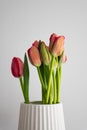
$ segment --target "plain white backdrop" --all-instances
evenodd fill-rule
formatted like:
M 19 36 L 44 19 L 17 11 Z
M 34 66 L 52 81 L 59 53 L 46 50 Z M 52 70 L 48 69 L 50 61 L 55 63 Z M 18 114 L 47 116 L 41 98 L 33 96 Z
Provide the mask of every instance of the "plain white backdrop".
M 24 58 L 24 54 L 31 45 L 34 40 L 39 39 L 43 40 L 47 43 L 49 43 L 49 39 L 50 35 L 54 32 L 60 35 L 64 35 L 66 37 L 65 44 L 66 51 L 68 59 L 67 63 L 63 65 L 63 72 L 61 90 L 61 101 L 63 101 L 66 130 L 87 130 L 87 57 L 86 59 L 87 53 L 87 0 L 73 0 L 69 1 L 69 0 L 65 1 L 61 0 L 43 0 L 45 1 L 37 0 L 38 1 L 30 0 L 0 0 L 0 130 L 17 130 L 18 124 L 19 111 L 20 103 L 23 102 L 22 92 L 21 91 L 19 81 L 12 76 L 10 68 L 11 66 L 11 61 L 14 56 L 18 56 L 22 59 Z M 36 70 L 37 69 L 29 64 L 30 68 L 30 100 L 41 100 L 41 93 L 40 84 Z

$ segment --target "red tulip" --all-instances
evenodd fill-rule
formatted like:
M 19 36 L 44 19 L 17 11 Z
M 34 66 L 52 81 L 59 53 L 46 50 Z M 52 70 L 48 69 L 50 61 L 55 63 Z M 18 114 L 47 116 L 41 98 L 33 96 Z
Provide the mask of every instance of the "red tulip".
M 24 65 L 21 59 L 17 57 L 14 57 L 12 60 L 11 69 L 11 73 L 12 71 L 13 76 L 18 78 L 22 76 L 23 74 L 24 69 Z
M 65 37 L 63 36 L 57 36 L 56 34 L 52 34 L 50 38 L 50 45 L 49 46 L 51 54 L 56 57 L 61 55 L 64 50 L 64 41 Z
M 30 47 L 32 48 L 29 48 L 27 52 L 28 52 L 28 56 L 30 61 L 32 65 L 37 66 L 37 67 L 41 65 L 40 53 L 39 52 L 38 48 L 34 46 Z

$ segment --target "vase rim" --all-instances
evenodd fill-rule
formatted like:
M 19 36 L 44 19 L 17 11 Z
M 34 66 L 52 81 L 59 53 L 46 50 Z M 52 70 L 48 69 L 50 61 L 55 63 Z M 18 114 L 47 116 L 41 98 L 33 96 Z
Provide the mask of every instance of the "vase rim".
M 62 102 L 54 104 L 46 104 L 44 103 L 43 105 L 42 101 L 34 101 L 30 102 L 29 104 L 27 104 L 23 102 L 20 104 L 27 105 L 35 105 L 44 106 L 42 105 L 49 106 L 53 106 L 58 105 L 62 105 Z

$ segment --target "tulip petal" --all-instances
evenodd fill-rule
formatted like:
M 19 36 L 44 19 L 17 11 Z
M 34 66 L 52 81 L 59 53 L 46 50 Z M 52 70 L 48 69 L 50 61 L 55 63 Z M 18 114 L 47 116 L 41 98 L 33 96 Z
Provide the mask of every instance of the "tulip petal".
M 39 42 L 36 40 L 37 41 L 33 41 L 35 42 L 31 45 L 37 47 L 38 49 Z
M 67 60 L 67 57 L 64 53 L 62 61 L 64 64 Z

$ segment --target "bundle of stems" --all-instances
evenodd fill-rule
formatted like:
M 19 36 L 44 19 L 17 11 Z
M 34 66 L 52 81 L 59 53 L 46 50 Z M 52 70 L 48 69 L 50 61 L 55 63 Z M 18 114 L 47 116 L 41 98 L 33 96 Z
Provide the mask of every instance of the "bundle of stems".
M 61 85 L 62 69 L 62 61 L 63 55 L 64 51 L 60 57 L 56 57 L 52 56 L 52 59 L 49 65 L 48 66 L 43 64 L 42 63 L 40 67 L 37 67 L 38 72 L 40 80 L 42 87 L 42 103 L 45 104 L 53 104 L 53 103 L 55 104 L 60 102 L 60 94 L 61 90 L 60 92 Z

